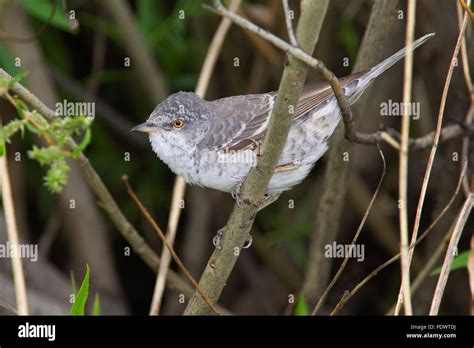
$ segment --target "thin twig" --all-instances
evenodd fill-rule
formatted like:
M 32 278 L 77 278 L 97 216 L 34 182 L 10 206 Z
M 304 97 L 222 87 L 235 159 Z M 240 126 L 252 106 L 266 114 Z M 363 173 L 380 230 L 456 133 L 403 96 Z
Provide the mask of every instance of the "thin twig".
M 465 125 L 469 125 L 472 124 L 473 117 L 474 111 L 474 97 L 472 81 L 470 73 L 469 63 L 467 51 L 466 38 L 465 34 L 462 39 L 461 46 L 461 57 L 462 61 L 463 73 L 470 100 L 471 100 L 471 105 L 466 115 L 465 120 Z M 463 158 L 467 157 L 469 146 L 470 141 L 469 137 L 464 137 L 462 142 L 462 146 L 461 157 Z M 463 12 L 462 6 L 458 1 L 456 4 L 458 25 L 460 31 L 462 27 Z M 463 188 L 466 195 L 470 192 L 468 179 L 466 176 L 463 182 Z
M 381 149 L 378 146 L 378 150 L 382 160 L 383 168 L 381 176 L 367 208 L 356 232 L 351 243 L 351 247 L 355 245 L 370 212 L 371 211 L 376 198 L 380 190 L 386 171 L 386 165 L 385 158 Z M 315 315 L 321 307 L 325 300 L 328 294 L 331 290 L 336 282 L 339 278 L 344 270 L 349 260 L 349 255 L 346 256 L 334 277 L 327 287 L 324 292 L 321 296 L 317 304 L 312 311 L 311 315 Z
M 399 253 L 380 265 L 367 276 L 360 282 L 349 292 L 344 293 L 341 299 L 331 312 L 331 316 L 337 314 L 350 299 L 370 280 L 374 277 L 381 271 L 398 260 L 402 254 Z M 453 194 L 448 202 L 442 210 L 436 217 L 430 225 L 420 236 L 414 245 L 409 247 L 411 249 L 418 245 L 423 240 L 428 236 L 433 229 L 442 218 L 449 209 L 457 197 L 462 186 L 462 182 L 467 170 L 467 162 L 465 159 L 460 176 L 458 180 L 457 186 Z
M 436 129 L 432 146 L 428 161 L 427 167 L 424 176 L 416 212 L 410 245 L 410 250 L 408 254 L 408 267 L 410 265 L 414 250 L 411 246 L 415 245 L 421 220 L 422 211 L 429 181 L 441 134 L 444 115 L 445 105 L 454 69 L 457 64 L 457 58 L 469 17 L 467 13 L 465 13 L 461 29 L 459 32 L 458 38 L 452 56 L 443 91 L 440 104 Z M 399 295 L 402 291 L 400 289 Z M 395 313 L 397 313 L 396 309 Z
M 162 241 L 171 254 L 173 258 L 180 268 L 184 273 L 188 279 L 209 306 L 214 313 L 219 315 L 220 313 L 212 303 L 192 276 L 184 265 L 179 257 L 174 250 L 172 246 L 168 241 L 158 225 L 155 221 L 151 215 L 141 202 L 129 184 L 128 178 L 125 174 L 122 178 L 126 186 L 127 191 L 142 213 L 146 218 L 155 230 Z
M 408 113 L 408 106 L 411 100 L 412 88 L 413 58 L 413 47 L 415 23 L 416 5 L 416 0 L 408 0 L 406 32 L 405 46 L 407 51 L 404 62 L 403 102 L 404 108 L 403 107 L 402 124 L 401 139 L 399 155 L 399 193 L 400 211 L 399 215 L 400 229 L 401 270 L 401 280 L 402 296 L 399 296 L 397 302 L 401 304 L 403 300 L 405 315 L 412 315 L 411 293 L 410 286 L 410 263 L 408 253 L 408 202 L 407 197 L 408 175 L 408 151 L 409 139 L 410 117 Z
M 285 20 L 287 28 L 288 35 L 290 42 L 294 47 L 298 47 L 298 44 L 293 28 L 292 20 L 290 14 L 290 8 L 288 2 L 288 0 L 282 0 L 283 7 L 284 11 Z
M 457 247 L 464 227 L 474 204 L 474 192 L 471 192 L 466 198 L 456 221 L 454 229 L 447 249 L 446 254 L 434 294 L 430 310 L 429 315 L 438 315 L 440 304 L 451 269 L 452 262 L 457 251 Z
M 449 227 L 444 238 L 437 246 L 435 250 L 431 253 L 429 258 L 424 264 L 412 283 L 411 291 L 413 297 L 423 282 L 433 269 L 438 261 L 439 258 L 445 249 L 449 241 L 452 230 L 453 229 Z M 393 306 L 386 312 L 386 315 L 394 315 L 395 309 L 397 302 L 396 301 Z
M 161 261 L 159 267 L 150 310 L 150 315 L 158 315 L 160 310 L 162 300 L 164 292 L 167 275 L 171 260 L 171 255 L 167 248 L 163 248 L 161 255 Z M 184 184 L 183 186 L 183 190 L 173 190 L 171 214 L 170 215 L 166 238 L 168 244 L 172 247 L 176 236 L 180 211 L 180 201 L 184 195 Z
M 11 183 L 9 174 L 6 149 L 4 153 L 0 158 L 0 166 L 1 188 L 8 240 L 14 248 L 19 248 L 19 234 L 15 215 L 14 200 L 11 188 Z M 25 276 L 20 254 L 11 256 L 12 268 L 15 291 L 16 299 L 16 306 L 19 315 L 28 315 L 28 306 Z M 1 115 L 0 117 L 0 127 L 2 124 Z

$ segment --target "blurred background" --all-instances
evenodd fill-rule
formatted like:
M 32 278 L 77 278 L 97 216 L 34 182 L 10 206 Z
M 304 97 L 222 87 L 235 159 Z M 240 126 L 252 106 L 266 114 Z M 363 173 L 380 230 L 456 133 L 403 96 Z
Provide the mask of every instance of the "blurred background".
M 159 256 L 162 245 L 156 234 L 128 196 L 121 177 L 125 174 L 162 229 L 167 227 L 174 175 L 153 153 L 145 136 L 128 132 L 133 126 L 144 121 L 157 103 L 173 92 L 194 90 L 209 45 L 220 21 L 219 17 L 202 8 L 200 0 L 180 0 L 92 1 L 0 0 L 0 66 L 13 76 L 24 70 L 30 72 L 23 83 L 52 109 L 57 101 L 95 101 L 96 117 L 92 125 L 92 139 L 85 153 L 129 220 Z M 67 314 L 70 308 L 71 278 L 80 285 L 87 263 L 91 269 L 91 294 L 100 293 L 102 314 L 148 314 L 156 274 L 135 254 L 101 208 L 74 161 L 70 161 L 71 169 L 68 184 L 60 194 L 53 194 L 42 184 L 46 169 L 27 157 L 27 151 L 42 140 L 27 131 L 24 136 L 15 135 L 7 149 L 17 221 L 22 242 L 39 244 L 38 262 L 24 261 L 31 312 L 37 314 Z M 324 264 L 309 264 L 308 252 L 313 236 L 318 235 L 318 222 L 315 217 L 322 188 L 326 160 L 324 156 L 306 180 L 259 214 L 252 230 L 254 245 L 242 253 L 224 291 L 220 304 L 236 314 L 303 314 L 314 305 L 314 296 L 302 295 L 308 268 L 317 269 L 321 277 L 317 290 L 320 295 L 343 259 L 326 259 Z M 437 35 L 414 53 L 413 99 L 421 103 L 421 118 L 411 124 L 411 137 L 421 136 L 434 130 L 442 89 L 458 33 L 455 1 L 437 1 L 419 0 L 417 7 L 415 38 L 434 31 Z M 230 26 L 205 97 L 210 100 L 228 96 L 277 90 L 284 65 L 285 54 L 266 42 L 236 26 Z M 328 314 L 346 290 L 351 289 L 374 269 L 399 251 L 398 196 L 398 153 L 386 145 L 382 145 L 388 167 L 381 191 L 358 241 L 365 246 L 365 261 L 351 260 L 319 313 Z M 208 189 L 189 187 L 175 245 L 177 251 L 195 278 L 199 278 L 213 249 L 211 238 L 225 224 L 234 203 L 230 195 Z M 320 59 L 340 77 L 351 73 L 369 18 L 374 0 L 331 0 L 314 56 Z M 330 242 L 350 243 L 380 177 L 383 166 L 375 146 L 356 145 L 350 160 L 349 184 L 343 214 L 337 231 L 332 231 Z M 399 129 L 400 117 L 380 117 L 380 104 L 388 99 L 402 101 L 403 63 L 399 63 L 379 78 L 355 108 L 358 131 L 377 131 L 380 125 Z M 461 141 L 450 141 L 439 148 L 428 192 L 420 232 L 427 228 L 453 194 L 458 180 L 461 161 L 453 156 L 461 153 Z M 342 314 L 386 314 L 396 302 L 400 283 L 400 267 L 397 261 L 367 283 L 344 307 Z M 257 24 L 287 40 L 281 0 L 242 1 L 239 13 Z M 469 314 L 471 300 L 465 263 L 451 273 L 441 308 L 441 314 Z M 413 279 L 445 239 L 463 200 L 462 192 L 427 240 L 416 249 L 412 266 Z M 445 124 L 463 122 L 470 103 L 460 64 L 455 70 L 445 113 Z M 411 227 L 429 151 L 410 153 L 409 176 L 409 221 Z M 406 1 L 391 0 L 395 3 L 394 18 L 380 56 L 386 58 L 404 46 Z M 427 273 L 413 297 L 415 314 L 427 314 L 437 277 Z M 0 259 L 0 303 L 15 305 L 10 259 Z M 186 306 L 178 300 L 180 291 L 167 289 L 161 314 L 181 314 Z M 459 244 L 459 253 L 467 252 L 474 225 L 470 219 Z M 10 104 L 0 98 L 0 110 L 4 123 L 18 116 Z M 130 44 L 130 25 L 136 25 L 147 52 Z M 148 54 L 153 58 L 153 70 L 144 75 L 139 56 Z M 470 63 L 474 59 L 470 24 L 466 33 Z M 6 243 L 3 209 L 0 213 L 0 243 Z M 12 314 L 7 305 L 0 305 L 0 314 Z M 299 1 L 289 2 L 298 18 Z M 310 71 L 308 81 L 321 80 L 314 71 Z M 441 266 L 445 247 L 432 268 Z M 23 158 L 16 162 L 13 155 L 19 152 Z M 296 303 L 289 303 L 289 294 L 294 294 Z M 70 199 L 75 199 L 75 208 L 70 207 Z M 180 273 L 173 262 L 171 268 Z

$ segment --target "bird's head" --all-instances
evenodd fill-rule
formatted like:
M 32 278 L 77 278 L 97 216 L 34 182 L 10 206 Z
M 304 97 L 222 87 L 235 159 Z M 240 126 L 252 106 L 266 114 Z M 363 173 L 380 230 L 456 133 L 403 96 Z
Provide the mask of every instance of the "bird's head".
M 149 133 L 151 137 L 158 136 L 164 139 L 177 139 L 185 141 L 189 143 L 196 143 L 203 139 L 208 129 L 208 122 L 212 115 L 212 111 L 208 102 L 191 92 L 178 92 L 168 97 L 153 110 L 146 122 L 138 125 L 131 130 L 134 131 Z

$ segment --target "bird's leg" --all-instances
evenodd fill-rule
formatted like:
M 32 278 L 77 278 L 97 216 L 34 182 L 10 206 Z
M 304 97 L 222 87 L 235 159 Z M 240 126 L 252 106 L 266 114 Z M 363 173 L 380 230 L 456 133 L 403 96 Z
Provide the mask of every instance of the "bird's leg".
M 263 209 L 274 202 L 279 198 L 280 194 L 273 195 L 266 193 L 262 198 L 262 199 L 254 203 L 253 204 L 257 207 L 259 211 Z M 217 250 L 221 250 L 221 242 L 224 236 L 225 228 L 225 227 L 219 229 L 216 234 L 213 238 L 213 244 Z M 253 239 L 252 235 L 248 234 L 247 238 L 242 248 L 244 249 L 249 248 L 252 244 Z M 254 214 L 251 219 L 245 223 L 239 227 L 245 228 L 247 225 L 251 225 L 255 218 Z M 242 184 L 239 185 L 241 189 Z

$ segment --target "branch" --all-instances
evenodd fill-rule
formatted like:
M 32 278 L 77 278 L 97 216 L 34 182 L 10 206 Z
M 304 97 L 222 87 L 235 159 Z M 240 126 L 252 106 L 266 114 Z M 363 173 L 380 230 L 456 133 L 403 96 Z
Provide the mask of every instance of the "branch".
M 129 184 L 128 177 L 124 175 L 122 178 L 126 186 L 128 192 L 131 197 L 146 218 L 155 230 L 162 241 L 164 245 L 180 268 L 185 274 L 188 279 L 193 285 L 198 293 L 199 293 L 215 314 L 220 314 L 213 304 L 205 294 L 184 265 L 179 257 L 174 250 L 172 245 L 165 236 L 158 225 L 144 206 Z M 156 297 L 157 293 L 155 292 L 152 303 L 151 310 L 151 315 L 153 314 L 157 315 L 159 311 L 159 304 L 156 303 L 157 299 Z
M 287 27 L 288 36 L 290 40 L 290 42 L 294 47 L 298 47 L 298 44 L 293 28 L 292 20 L 290 16 L 290 8 L 288 2 L 288 0 L 282 0 L 283 7 L 284 11 L 285 22 Z
M 450 272 L 453 259 L 456 254 L 458 244 L 465 225 L 474 204 L 474 192 L 471 192 L 466 198 L 456 221 L 454 229 L 447 249 L 446 254 L 437 284 L 433 298 L 429 314 L 432 315 L 438 315 L 438 313 L 441 301 Z
M 399 153 L 399 202 L 401 202 L 399 217 L 400 227 L 401 272 L 401 295 L 398 299 L 400 306 L 403 300 L 405 315 L 413 315 L 412 309 L 410 283 L 410 263 L 412 254 L 409 255 L 408 248 L 408 200 L 407 196 L 408 178 L 408 150 L 409 140 L 410 118 L 407 106 L 410 102 L 412 91 L 413 65 L 413 47 L 415 23 L 416 5 L 416 0 L 408 0 L 405 46 L 407 47 L 407 53 L 404 60 L 403 102 L 404 108 L 402 116 L 402 134 Z
M 19 248 L 20 244 L 18 229 L 15 216 L 15 210 L 10 177 L 8 167 L 7 155 L 6 150 L 0 158 L 0 187 L 2 194 L 2 199 L 7 231 L 8 240 L 14 248 Z M 23 315 L 28 315 L 28 304 L 26 286 L 25 275 L 21 259 L 21 255 L 13 255 L 11 258 L 13 278 L 14 284 L 17 308 L 18 314 Z M 2 124 L 2 120 L 0 116 L 0 127 Z
M 200 281 L 201 286 L 215 303 L 218 300 L 246 240 L 258 210 L 258 206 L 253 203 L 260 200 L 263 196 L 282 152 L 291 124 L 293 116 L 290 112 L 289 106 L 296 105 L 304 85 L 308 69 L 307 65 L 290 55 L 284 70 L 275 104 L 270 119 L 267 132 L 262 147 L 262 154 L 258 159 L 256 167 L 252 168 L 244 183 L 241 196 L 243 204 L 235 205 L 225 229 L 225 236 L 222 241 L 220 250 L 216 249 L 208 262 Z M 307 52 L 312 52 L 317 41 L 328 4 L 328 0 L 324 1 L 302 2 L 302 11 L 297 30 L 298 41 Z M 185 310 L 185 315 L 209 314 L 208 308 L 200 296 L 195 293 Z M 219 1 L 215 0 L 213 9 L 219 13 L 226 16 L 238 24 L 235 19 L 246 21 L 223 7 Z M 298 50 L 308 57 L 303 51 Z M 254 24 L 248 22 L 256 28 Z

